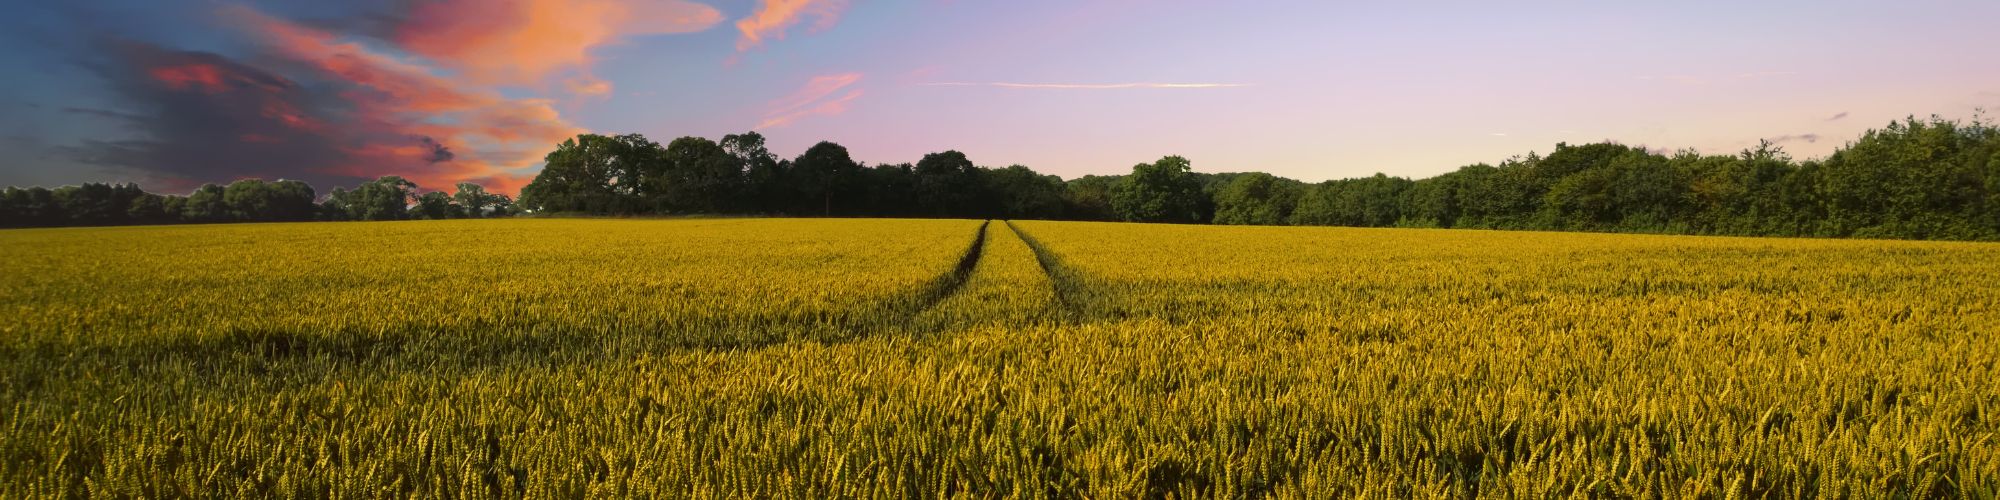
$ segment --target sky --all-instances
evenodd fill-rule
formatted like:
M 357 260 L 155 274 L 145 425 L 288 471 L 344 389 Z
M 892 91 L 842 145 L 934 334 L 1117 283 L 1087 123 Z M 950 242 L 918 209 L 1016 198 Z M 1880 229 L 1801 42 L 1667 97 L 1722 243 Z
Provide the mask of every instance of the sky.
M 957 149 L 984 166 L 1022 165 L 1065 177 L 1129 172 L 1132 165 L 1172 154 L 1188 157 L 1199 172 L 1262 171 L 1309 181 L 1386 174 L 1419 178 L 1572 143 L 1609 142 L 1727 155 L 1772 140 L 1799 159 L 1821 157 L 1868 130 L 1907 116 L 1965 119 L 2000 105 L 2000 1 L 1462 1 L 1354 2 L 1334 0 L 351 0 L 94 0 L 78 2 L 14 2 L 0 10 L 0 139 L 0 186 L 132 181 L 162 193 L 249 177 L 303 179 L 323 190 L 393 173 L 438 190 L 466 180 L 511 193 L 534 177 L 542 157 L 563 139 L 582 133 L 640 133 L 657 141 L 758 130 L 778 155 L 792 157 L 820 140 L 837 141 L 868 164 L 914 162 L 926 153 Z

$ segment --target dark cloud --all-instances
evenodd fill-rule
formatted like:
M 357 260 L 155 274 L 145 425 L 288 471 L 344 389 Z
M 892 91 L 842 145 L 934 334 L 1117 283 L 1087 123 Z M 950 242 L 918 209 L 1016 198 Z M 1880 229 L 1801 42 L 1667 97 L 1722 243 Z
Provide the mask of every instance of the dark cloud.
M 29 173 L 61 171 L 75 179 L 79 169 L 107 172 L 161 191 L 181 191 L 203 183 L 221 183 L 247 177 L 301 179 L 325 189 L 385 175 L 400 175 L 429 188 L 472 179 L 500 192 L 514 192 L 531 177 L 518 169 L 534 165 L 548 146 L 582 131 L 563 120 L 551 99 L 508 96 L 493 86 L 463 79 L 415 57 L 389 37 L 419 0 L 364 0 L 334 3 L 293 3 L 265 12 L 250 2 L 196 10 L 221 29 L 193 36 L 151 36 L 86 7 L 56 12 L 68 23 L 33 39 L 74 78 L 77 93 L 46 92 L 34 98 L 55 103 L 45 114 L 87 125 L 45 137 L 54 159 L 1 165 L 0 179 L 48 179 Z M 453 35 L 475 41 L 506 30 L 483 26 Z M 35 123 L 11 112 L 17 123 Z M 383 44 L 354 41 L 373 37 Z
M 430 137 L 426 136 L 417 136 L 417 138 L 427 152 L 424 158 L 427 162 L 432 163 L 446 162 L 453 160 L 456 156 L 449 148 Z
M 67 113 L 96 117 L 126 124 L 131 124 L 142 123 L 146 117 L 133 114 L 110 110 L 92 108 L 72 107 L 66 107 L 61 110 Z
M 1825 120 L 1829 122 L 1842 120 L 1848 117 L 1850 113 L 1843 111 L 1831 116 Z
M 162 189 L 176 190 L 204 182 L 224 182 L 241 177 L 275 177 L 275 173 L 316 183 L 352 183 L 356 178 L 325 173 L 345 155 L 327 132 L 330 127 L 340 127 L 337 110 L 327 108 L 328 97 L 292 80 L 214 53 L 168 49 L 145 42 L 119 40 L 102 42 L 101 59 L 86 65 L 107 83 L 120 110 L 72 107 L 68 112 L 119 121 L 132 135 L 128 137 L 92 139 L 67 148 L 76 160 L 101 166 L 143 172 Z
M 1777 145 L 1792 142 L 1798 142 L 1815 143 L 1822 138 L 1818 133 L 1806 133 L 1804 134 L 1791 134 L 1778 136 L 1764 139 L 1772 144 Z
M 392 173 L 412 178 L 427 186 L 469 177 L 514 184 L 519 180 L 488 175 L 484 150 L 470 164 L 455 152 L 449 138 L 429 132 L 459 133 L 457 128 L 430 125 L 394 109 L 426 104 L 391 102 L 381 89 L 356 83 L 352 74 L 337 74 L 282 59 L 260 60 L 256 64 L 210 52 L 176 50 L 142 41 L 104 41 L 99 59 L 85 65 L 109 85 L 116 108 L 67 107 L 64 112 L 108 120 L 129 134 L 82 141 L 62 148 L 73 161 L 124 172 L 162 190 L 180 191 L 202 183 L 225 182 L 245 177 L 301 179 L 326 189 Z M 448 92 L 419 93 L 420 98 L 464 100 Z M 383 85 L 398 90 L 409 86 Z
M 145 179 L 143 173 L 104 168 L 100 166 L 76 161 L 71 151 L 61 146 L 50 143 L 38 136 L 16 134 L 0 139 L 0 150 L 6 151 L 7 155 L 0 155 L 0 186 L 36 186 L 51 187 L 88 182 L 124 182 L 141 181 Z
M 395 33 L 400 27 L 409 24 L 412 11 L 425 0 L 353 0 L 342 3 L 339 16 L 312 16 L 300 20 L 300 24 L 331 32 L 337 32 L 369 37 L 391 42 Z

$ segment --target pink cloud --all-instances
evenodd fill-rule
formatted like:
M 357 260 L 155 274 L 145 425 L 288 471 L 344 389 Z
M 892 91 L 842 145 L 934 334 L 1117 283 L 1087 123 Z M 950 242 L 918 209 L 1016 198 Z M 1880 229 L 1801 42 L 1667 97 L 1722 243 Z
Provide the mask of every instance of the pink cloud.
M 846 112 L 852 102 L 864 93 L 861 89 L 850 90 L 836 98 L 828 98 L 857 83 L 862 77 L 861 73 L 845 73 L 841 74 L 816 76 L 800 89 L 785 97 L 771 103 L 763 121 L 754 128 L 761 129 L 785 126 L 805 117 L 816 116 L 832 116 Z
M 769 40 L 783 39 L 787 30 L 796 25 L 808 16 L 815 18 L 814 30 L 825 30 L 837 23 L 840 15 L 849 5 L 847 0 L 759 0 L 759 6 L 753 14 L 738 21 L 736 25 L 741 34 L 736 48 L 741 51 L 757 47 Z
M 223 70 L 212 64 L 202 64 L 201 63 L 153 68 L 148 74 L 157 81 L 173 89 L 180 90 L 197 88 L 204 92 L 217 93 L 226 90 L 223 80 Z

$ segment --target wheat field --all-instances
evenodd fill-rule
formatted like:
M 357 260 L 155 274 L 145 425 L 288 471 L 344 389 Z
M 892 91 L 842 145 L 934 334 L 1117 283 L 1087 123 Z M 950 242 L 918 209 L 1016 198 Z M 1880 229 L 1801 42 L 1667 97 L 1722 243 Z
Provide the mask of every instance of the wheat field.
M 2000 245 L 1437 230 L 1195 226 L 1023 221 L 817 219 L 518 220 L 0 230 L 0 497 L 423 497 L 930 498 L 1889 497 L 2000 497 L 2000 338 Z

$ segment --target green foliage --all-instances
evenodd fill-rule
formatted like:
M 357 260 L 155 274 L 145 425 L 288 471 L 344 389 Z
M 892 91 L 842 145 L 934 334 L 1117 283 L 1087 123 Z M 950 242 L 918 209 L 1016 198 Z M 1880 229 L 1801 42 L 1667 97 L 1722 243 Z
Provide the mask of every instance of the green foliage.
M 791 201 L 792 192 L 787 182 L 789 164 L 779 161 L 777 157 L 768 150 L 765 138 L 758 132 L 753 131 L 740 134 L 726 135 L 719 143 L 744 169 L 745 192 L 738 208 L 748 213 L 775 213 Z
M 1836 234 L 1889 238 L 1942 239 L 1990 239 L 2000 235 L 2000 226 L 1992 223 L 2000 208 L 1992 205 L 1991 157 L 2000 150 L 2000 131 L 1989 125 L 1976 122 L 1969 125 L 1935 118 L 1927 122 L 1910 119 L 1879 130 L 1871 130 L 1859 140 L 1825 160 L 1823 178 L 1829 224 Z
M 1118 216 L 1112 205 L 1113 191 L 1123 176 L 1084 176 L 1065 183 L 1064 202 L 1066 218 L 1078 220 L 1115 220 Z
M 1132 173 L 1119 181 L 1113 188 L 1111 194 L 1111 206 L 1120 218 L 1125 221 L 1190 223 L 1203 222 L 1202 209 L 1205 199 L 1200 180 L 1191 172 L 1191 163 L 1183 157 L 1168 156 L 1150 164 L 1141 163 L 1133 167 Z
M 985 183 L 981 192 L 995 194 L 999 199 L 993 201 L 998 204 L 989 211 L 990 216 L 1023 219 L 1058 219 L 1064 217 L 1064 205 L 1065 185 L 1060 177 L 1040 174 L 1023 165 L 1014 165 L 1004 168 L 984 171 L 979 178 Z
M 483 186 L 475 183 L 461 182 L 455 186 L 456 190 L 451 196 L 451 202 L 457 205 L 464 216 L 473 218 L 506 215 L 511 203 L 511 198 L 503 194 L 488 193 Z
M 612 213 L 623 205 L 617 198 L 615 184 L 636 185 L 638 181 L 625 166 L 643 160 L 624 156 L 632 149 L 612 137 L 594 134 L 584 134 L 564 142 L 544 158 L 545 166 L 530 183 L 522 189 L 520 203 L 525 208 L 536 211 L 565 212 Z
M 146 193 L 134 199 L 127 209 L 127 216 L 132 222 L 142 224 L 160 223 L 171 220 L 168 214 L 166 206 L 166 197 L 156 194 Z
M 723 213 L 735 211 L 745 192 L 745 173 L 740 159 L 714 141 L 698 137 L 682 137 L 671 142 L 664 151 L 667 168 L 664 174 L 645 183 L 662 198 L 662 206 L 674 211 L 701 213 Z
M 835 143 L 822 141 L 809 148 L 791 163 L 790 174 L 797 186 L 805 207 L 817 208 L 820 215 L 833 215 L 836 203 L 845 210 L 856 203 L 862 166 L 851 158 L 847 149 Z
M 1288 222 L 1304 188 L 1298 182 L 1263 173 L 1248 173 L 1240 175 L 1229 181 L 1216 193 L 1214 223 L 1219 224 L 1254 225 L 1280 225 Z
M 221 186 L 210 184 L 204 184 L 191 193 L 183 209 L 183 218 L 192 222 L 219 222 L 226 221 L 232 213 L 225 199 L 225 189 Z
M 409 206 L 413 200 L 418 186 L 411 182 L 398 176 L 384 176 L 376 180 L 360 184 L 352 191 L 335 190 L 332 197 L 336 205 L 345 211 L 345 220 L 377 221 L 386 220 L 401 220 L 409 218 Z
M 421 194 L 415 197 L 415 202 L 410 209 L 411 218 L 436 220 L 441 219 L 460 218 L 464 217 L 458 206 L 453 204 L 449 195 L 438 191 L 434 191 Z
M 1613 143 L 1559 144 L 1546 157 L 1532 152 L 1494 165 L 1476 164 L 1430 178 L 1414 180 L 1382 175 L 1309 184 L 1260 173 L 1196 173 L 1187 159 L 1172 155 L 1121 176 L 1087 176 L 1067 181 L 1018 165 L 997 169 L 980 167 L 958 150 L 927 154 L 915 164 L 861 165 L 840 145 L 822 141 L 790 161 L 777 159 L 758 132 L 728 135 L 719 141 L 683 136 L 664 147 L 639 135 L 579 135 L 547 154 L 545 168 L 522 190 L 518 209 L 545 214 L 723 214 L 1097 220 L 1231 224 L 1512 229 L 1735 235 L 2000 240 L 2000 129 L 1980 118 L 1963 122 L 1908 119 L 1868 133 L 1824 160 L 1796 161 L 1770 142 L 1735 155 L 1665 154 Z M 246 179 L 226 187 L 204 186 L 185 198 L 165 197 L 155 206 L 135 185 L 86 184 L 50 190 L 9 188 L 0 199 L 0 227 L 183 222 L 330 220 L 388 220 L 416 217 L 502 216 L 514 212 L 513 200 L 476 191 L 425 204 L 414 184 L 377 181 L 335 191 L 314 206 L 312 189 L 301 182 Z
M 243 179 L 232 183 L 223 189 L 222 199 L 231 220 L 264 222 L 297 221 L 313 220 L 317 210 L 314 190 L 304 182 L 291 180 L 268 182 L 257 179 Z
M 916 163 L 914 170 L 915 175 L 914 198 L 917 214 L 941 217 L 972 211 L 977 196 L 975 192 L 980 181 L 978 168 L 962 153 L 955 150 L 927 154 Z
M 1291 219 L 1295 224 L 1314 225 L 1379 227 L 1394 225 L 1402 218 L 1402 194 L 1414 184 L 1405 179 L 1378 174 L 1374 177 L 1326 182 L 1309 187 L 1299 198 Z

